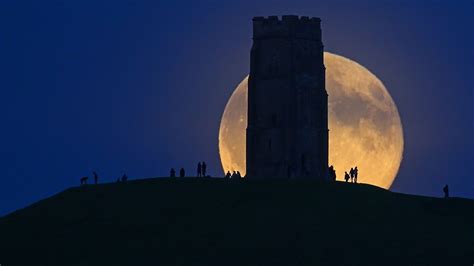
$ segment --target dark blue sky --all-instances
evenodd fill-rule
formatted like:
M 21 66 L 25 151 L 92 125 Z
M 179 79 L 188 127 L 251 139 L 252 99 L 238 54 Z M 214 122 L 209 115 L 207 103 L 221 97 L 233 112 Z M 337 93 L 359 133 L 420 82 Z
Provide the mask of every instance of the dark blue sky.
M 220 116 L 231 92 L 248 72 L 251 41 L 251 17 L 290 14 L 317 16 L 322 19 L 323 35 L 326 50 L 348 57 L 364 65 L 384 82 L 398 106 L 404 127 L 405 153 L 401 168 L 392 190 L 408 193 L 439 196 L 444 183 L 449 183 L 453 195 L 474 198 L 473 140 L 474 22 L 472 1 L 194 1 L 28 1 L 2 0 L 0 4 L 0 116 L 2 124 L 0 135 L 0 215 L 77 184 L 80 177 L 96 170 L 104 181 L 112 181 L 125 172 L 132 178 L 168 175 L 170 167 L 184 167 L 193 173 L 197 160 L 206 160 L 212 176 L 221 174 L 217 143 Z

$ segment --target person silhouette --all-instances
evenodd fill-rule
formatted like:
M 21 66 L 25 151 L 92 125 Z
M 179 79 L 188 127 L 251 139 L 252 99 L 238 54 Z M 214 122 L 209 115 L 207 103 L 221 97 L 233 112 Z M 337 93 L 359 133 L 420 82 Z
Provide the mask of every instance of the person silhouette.
M 96 172 L 95 171 L 93 172 L 94 182 L 96 184 L 98 184 L 98 180 L 99 178 Z
M 80 184 L 82 185 L 86 185 L 87 183 L 88 178 L 89 177 L 85 176 L 81 178 L 80 179 Z
M 351 183 L 352 181 L 353 183 L 354 175 L 354 170 L 352 167 L 349 172 L 350 176 Z
M 358 170 L 357 165 L 354 169 L 354 182 L 357 183 L 358 174 Z
M 231 174 L 229 170 L 225 176 L 225 179 L 230 179 L 231 178 Z
M 201 162 L 199 162 L 197 166 L 197 177 L 201 177 L 202 175 L 202 169 Z
M 240 172 L 238 170 L 237 173 L 237 179 L 239 179 L 239 181 L 242 177 Z
M 335 181 L 336 179 L 336 173 L 332 164 L 329 168 L 329 176 L 330 180 L 331 180 Z
M 349 174 L 347 172 L 346 170 L 344 178 L 346 182 L 348 182 L 350 178 Z
M 128 179 L 128 177 L 125 173 L 121 178 L 121 182 L 126 182 Z
M 233 171 L 232 176 L 231 174 L 231 179 L 237 179 L 237 175 L 236 171 Z
M 185 172 L 184 168 L 181 168 L 180 171 L 180 177 L 185 177 Z
M 444 195 L 445 198 L 449 198 L 449 186 L 447 185 L 445 185 L 443 189 Z
M 206 172 L 207 168 L 206 170 L 207 166 L 206 164 L 203 160 L 202 165 L 202 176 L 205 177 L 206 176 Z
M 176 177 L 176 173 L 174 169 L 175 168 L 171 168 L 170 173 L 170 177 L 172 178 Z

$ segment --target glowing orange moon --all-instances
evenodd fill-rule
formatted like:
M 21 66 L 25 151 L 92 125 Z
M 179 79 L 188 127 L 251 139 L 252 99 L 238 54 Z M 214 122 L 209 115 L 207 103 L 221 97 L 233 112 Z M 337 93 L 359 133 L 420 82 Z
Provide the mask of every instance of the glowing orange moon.
M 368 70 L 359 64 L 345 57 L 325 52 L 324 57 L 326 69 L 326 89 L 329 95 L 329 162 L 335 167 L 338 180 L 343 180 L 344 171 L 349 171 L 351 167 L 358 166 L 360 182 L 371 184 L 388 189 L 396 177 L 402 160 L 404 140 L 401 121 L 396 105 L 382 82 Z M 245 161 L 247 114 L 247 76 L 235 89 L 226 106 L 222 116 L 219 133 L 219 149 L 222 166 L 224 171 L 239 171 L 244 175 L 246 171 Z

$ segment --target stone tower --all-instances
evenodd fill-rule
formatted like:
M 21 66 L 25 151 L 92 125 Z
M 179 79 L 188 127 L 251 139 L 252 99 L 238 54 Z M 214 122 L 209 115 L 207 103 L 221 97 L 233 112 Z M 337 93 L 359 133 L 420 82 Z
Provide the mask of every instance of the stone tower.
M 320 18 L 315 18 L 292 16 L 284 16 L 280 19 L 276 16 L 253 18 L 253 45 L 251 49 L 251 61 L 248 92 L 247 155 L 246 153 L 247 176 L 251 178 L 304 178 L 327 179 L 328 159 L 328 97 L 325 87 L 325 71 L 320 23 Z

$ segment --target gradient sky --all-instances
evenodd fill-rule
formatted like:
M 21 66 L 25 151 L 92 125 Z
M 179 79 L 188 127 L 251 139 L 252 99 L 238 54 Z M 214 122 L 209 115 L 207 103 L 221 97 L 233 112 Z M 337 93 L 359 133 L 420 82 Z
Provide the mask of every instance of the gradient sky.
M 316 16 L 322 19 L 323 39 L 326 50 L 353 59 L 366 67 L 383 81 L 398 106 L 404 127 L 405 151 L 399 175 L 392 187 L 393 191 L 440 197 L 442 188 L 447 182 L 453 195 L 474 198 L 473 133 L 474 29 L 474 1 L 191 1 L 30 1 L 2 0 L 0 4 L 0 116 L 2 124 L 0 132 L 0 216 L 77 184 L 79 178 L 96 170 L 104 181 L 111 181 L 125 173 L 131 178 L 162 176 L 168 175 L 170 167 L 184 167 L 194 174 L 196 162 L 204 159 L 212 176 L 221 175 L 217 138 L 220 118 L 228 98 L 236 86 L 249 71 L 249 53 L 251 45 L 251 17 L 290 14 Z

